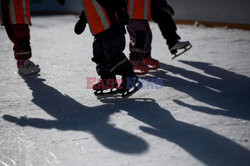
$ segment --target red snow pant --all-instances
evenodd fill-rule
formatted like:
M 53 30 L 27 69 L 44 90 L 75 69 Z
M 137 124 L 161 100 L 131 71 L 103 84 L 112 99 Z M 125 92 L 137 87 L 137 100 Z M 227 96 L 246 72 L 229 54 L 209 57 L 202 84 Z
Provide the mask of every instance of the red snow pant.
M 5 25 L 5 28 L 9 38 L 13 43 L 14 45 L 13 49 L 14 51 L 14 55 L 16 60 L 22 60 L 31 58 L 32 54 L 31 52 L 30 41 L 30 34 L 29 25 L 23 24 L 13 24 L 9 25 Z
M 3 22 L 8 36 L 11 41 L 13 42 L 14 46 L 13 48 L 15 57 L 16 60 L 20 60 L 29 59 L 31 56 L 30 37 L 29 25 L 23 24 L 12 24 L 10 20 L 9 13 L 9 0 L 1 0 L 0 3 L 2 15 Z

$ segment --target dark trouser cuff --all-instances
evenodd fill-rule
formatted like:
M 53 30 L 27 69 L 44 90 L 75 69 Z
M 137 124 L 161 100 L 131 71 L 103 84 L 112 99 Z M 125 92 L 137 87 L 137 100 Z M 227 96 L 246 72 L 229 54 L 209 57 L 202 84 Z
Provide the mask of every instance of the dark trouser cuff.
M 22 50 L 20 51 L 15 51 L 14 56 L 15 54 L 15 59 L 18 60 L 28 59 L 31 58 L 32 54 L 31 56 L 31 50 Z

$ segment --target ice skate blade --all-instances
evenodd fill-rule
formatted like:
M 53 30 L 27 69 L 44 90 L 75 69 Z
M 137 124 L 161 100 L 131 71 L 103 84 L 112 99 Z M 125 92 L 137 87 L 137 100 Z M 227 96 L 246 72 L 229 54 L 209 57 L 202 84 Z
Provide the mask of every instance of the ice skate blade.
M 160 68 L 160 66 L 156 66 L 154 67 L 149 67 L 149 70 L 152 71 L 156 70 Z
M 118 93 L 118 91 L 117 90 L 113 90 L 108 92 L 104 92 L 103 90 L 95 90 L 94 94 L 97 96 L 103 96 L 114 95 Z
M 110 94 L 106 94 L 108 95 L 102 95 L 96 96 L 98 100 L 101 100 L 106 99 L 104 100 L 109 99 L 123 99 L 123 97 L 121 95 L 113 94 L 114 95 Z
M 192 46 L 191 44 L 186 47 L 182 49 L 185 49 L 181 52 L 177 54 L 174 54 L 174 57 L 173 55 L 172 60 L 176 58 L 181 55 L 193 47 Z
M 143 85 L 142 82 L 138 81 L 138 83 L 137 81 L 138 85 L 134 87 L 134 89 L 130 91 L 128 89 L 126 92 L 122 93 L 122 97 L 126 99 L 127 98 L 134 94 L 135 93 L 142 88 Z
M 133 70 L 136 75 L 144 75 L 148 73 L 148 71 L 143 71 L 136 69 L 134 70 Z
M 144 75 L 148 74 L 148 72 L 144 73 L 137 72 L 133 72 L 137 75 Z

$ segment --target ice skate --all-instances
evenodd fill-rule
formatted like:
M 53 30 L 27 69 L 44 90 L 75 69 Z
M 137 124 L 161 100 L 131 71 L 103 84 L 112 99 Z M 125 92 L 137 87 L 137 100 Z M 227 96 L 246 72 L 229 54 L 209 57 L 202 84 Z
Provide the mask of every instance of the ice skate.
M 154 70 L 159 68 L 160 66 L 159 65 L 159 61 L 150 57 L 146 57 L 148 58 L 143 58 L 142 62 L 147 65 L 149 70 Z
M 39 65 L 35 65 L 33 62 L 28 59 L 29 60 L 18 60 L 17 63 L 18 73 L 21 75 L 26 76 L 38 73 L 39 71 L 40 73 L 40 70 Z
M 174 59 L 187 51 L 192 48 L 192 46 L 189 41 L 186 41 L 182 42 L 178 41 L 174 46 L 170 48 L 170 50 L 171 54 L 175 55 L 171 58 Z M 180 52 L 177 51 L 181 50 L 180 51 Z
M 136 77 L 128 77 L 121 79 L 123 80 L 119 87 L 117 88 L 118 90 L 116 91 L 121 94 L 123 98 L 127 98 L 134 94 L 135 93 L 139 90 L 140 90 L 142 86 L 142 82 L 139 81 L 138 77 L 134 76 Z
M 131 64 L 133 65 L 133 69 L 134 73 L 140 75 L 147 74 L 148 72 L 148 68 L 149 70 L 148 66 L 141 61 L 139 60 L 130 60 Z
M 109 79 L 102 79 L 92 87 L 95 92 L 93 93 L 97 96 L 108 95 L 112 95 L 117 93 L 117 83 L 115 78 L 111 78 Z

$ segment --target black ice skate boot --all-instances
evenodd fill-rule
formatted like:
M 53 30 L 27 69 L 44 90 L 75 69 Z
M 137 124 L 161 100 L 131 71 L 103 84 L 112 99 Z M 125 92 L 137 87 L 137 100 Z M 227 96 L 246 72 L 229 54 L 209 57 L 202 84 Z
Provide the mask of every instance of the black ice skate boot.
M 133 66 L 127 58 L 126 58 L 118 64 L 120 65 L 114 70 L 116 74 L 122 75 L 122 81 L 120 85 L 117 88 L 118 94 L 119 92 L 122 96 L 122 97 L 126 98 L 130 96 L 136 92 L 142 87 L 142 83 L 141 83 L 136 75 L 133 70 Z
M 111 78 L 105 79 L 100 79 L 99 82 L 94 85 L 93 86 L 94 94 L 98 96 L 100 95 L 115 94 L 117 93 L 117 85 L 118 85 L 115 77 Z
M 141 89 L 142 85 L 142 82 L 140 82 L 137 76 L 132 76 L 128 77 L 122 77 L 122 81 L 118 88 L 117 89 L 118 93 L 121 93 L 122 95 L 122 97 L 127 98 L 136 92 Z
M 192 46 L 189 41 L 183 41 L 185 42 L 177 41 L 176 44 L 175 44 L 169 48 L 169 49 L 171 53 L 171 54 L 175 55 L 171 58 L 174 59 L 187 51 L 192 48 Z
M 117 91 L 116 89 L 118 85 L 116 79 L 115 75 L 109 71 L 107 67 L 98 65 L 96 68 L 97 69 L 97 73 L 101 76 L 101 78 L 98 83 L 97 83 L 92 87 L 94 91 L 94 94 L 98 96 L 99 95 L 113 94 L 117 93 Z

